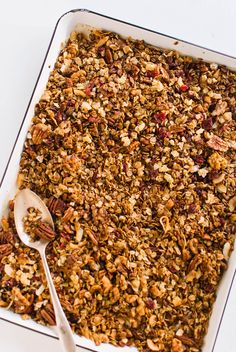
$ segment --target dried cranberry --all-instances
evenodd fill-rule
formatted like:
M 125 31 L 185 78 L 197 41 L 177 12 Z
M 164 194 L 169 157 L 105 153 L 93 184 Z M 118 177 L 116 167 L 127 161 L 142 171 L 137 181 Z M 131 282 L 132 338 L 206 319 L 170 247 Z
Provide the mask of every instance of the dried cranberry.
M 100 118 L 98 117 L 92 117 L 92 116 L 88 118 L 88 121 L 94 123 L 96 123 L 100 122 Z
M 225 219 L 221 217 L 220 216 L 219 220 L 222 226 L 225 224 Z
M 146 187 L 145 188 L 145 184 L 142 180 L 140 183 L 140 191 L 143 192 L 144 192 L 144 191 Z
M 170 132 L 169 132 L 164 128 L 159 128 L 156 130 L 156 134 L 162 139 L 171 137 L 170 136 Z
M 59 124 L 63 121 L 66 120 L 66 115 L 60 111 L 59 110 L 55 116 L 55 118 L 58 124 Z
M 175 76 L 178 77 L 184 77 L 185 75 L 183 70 L 177 70 L 179 71 L 175 71 Z
M 128 170 L 128 166 L 126 162 L 123 162 L 123 170 L 126 174 Z
M 105 47 L 103 46 L 99 46 L 97 49 L 98 54 L 102 57 L 105 55 Z
M 65 81 L 66 85 L 66 87 L 71 88 L 69 87 L 73 87 L 73 80 L 72 79 L 67 77 Z
M 206 284 L 204 288 L 207 293 L 213 293 L 215 290 L 215 286 L 211 284 Z
M 173 69 L 177 67 L 177 64 L 174 58 L 170 56 L 166 58 L 166 60 L 169 66 L 169 69 Z
M 155 307 L 155 302 L 150 298 L 148 298 L 146 302 L 146 305 L 148 308 L 153 310 Z
M 64 249 L 66 246 L 64 242 L 60 243 L 60 249 Z
M 159 70 L 157 69 L 155 69 L 151 71 L 147 71 L 147 76 L 149 77 L 153 77 L 154 78 L 159 75 Z
M 196 210 L 196 205 L 193 203 L 189 205 L 188 213 L 189 212 L 190 213 L 194 213 Z
M 66 110 L 67 106 L 67 102 L 65 101 L 61 103 L 60 107 L 60 111 L 63 112 Z
M 150 177 L 155 179 L 156 178 L 158 174 L 158 170 L 151 170 L 149 173 Z
M 7 280 L 5 284 L 5 285 L 7 288 L 11 288 L 15 286 L 16 286 L 16 280 L 14 278 L 10 278 L 12 279 Z
M 85 89 L 85 94 L 88 96 L 90 96 L 92 92 L 92 90 L 94 86 L 94 82 L 92 80 Z
M 206 161 L 204 157 L 200 155 L 198 156 L 197 156 L 193 158 L 196 163 L 200 165 L 204 164 Z
M 219 178 L 220 174 L 221 174 L 220 170 L 212 169 L 208 174 L 209 178 L 211 179 L 215 179 Z
M 91 91 L 92 91 L 90 87 L 88 85 L 85 89 L 85 93 L 88 97 L 89 96 L 91 95 Z
M 78 322 L 79 317 L 78 316 L 74 314 L 70 314 L 69 316 L 69 320 L 70 322 L 75 324 L 76 323 Z
M 213 112 L 215 110 L 216 104 L 211 104 L 210 106 L 209 104 L 208 110 L 209 112 Z
M 196 186 L 195 190 L 198 196 L 201 196 L 202 195 L 202 191 L 203 191 L 201 188 L 197 187 Z
M 184 133 L 184 136 L 188 143 L 189 141 L 189 144 L 192 140 L 192 136 L 190 134 Z M 182 134 L 183 134 L 183 132 L 179 133 Z
M 194 92 L 190 91 L 189 90 L 188 94 L 190 98 L 195 98 L 195 96 Z
M 189 88 L 187 85 L 183 84 L 181 87 L 180 85 L 180 89 L 182 92 L 186 92 Z
M 104 269 L 106 266 L 106 261 L 105 261 L 101 259 L 99 259 L 99 264 L 102 269 Z
M 99 171 L 95 170 L 93 171 L 93 175 L 91 179 L 93 179 L 91 180 L 95 182 L 98 177 L 97 178 L 98 174 L 98 172 Z
M 209 130 L 208 131 L 212 129 L 213 125 L 213 122 L 212 117 L 210 117 L 208 118 L 204 120 L 203 119 L 202 126 L 205 130 Z
M 67 105 L 67 107 L 74 107 L 76 103 L 76 101 L 74 100 L 68 100 Z
M 44 140 L 44 143 L 48 145 L 52 144 L 53 142 L 54 144 L 55 138 L 54 140 L 55 137 L 51 135 L 47 137 L 48 138 Z
M 200 139 L 196 141 L 196 144 L 199 145 L 204 145 L 204 140 L 202 139 Z
M 139 69 L 136 65 L 132 65 L 131 71 L 131 75 L 135 77 L 135 75 L 136 77 L 139 71 Z M 153 77 L 155 77 L 154 75 Z
M 110 74 L 115 74 L 117 71 L 117 67 L 113 66 L 110 68 Z
M 62 238 L 63 238 L 68 241 L 70 241 L 70 239 L 71 239 L 69 234 L 65 232 L 61 232 L 61 234 L 60 234 Z
M 163 112 L 159 112 L 161 113 L 155 113 L 153 116 L 156 122 L 159 123 L 165 121 L 166 117 L 166 114 Z
M 179 271 L 173 266 L 169 266 L 168 268 L 171 273 L 175 274 Z

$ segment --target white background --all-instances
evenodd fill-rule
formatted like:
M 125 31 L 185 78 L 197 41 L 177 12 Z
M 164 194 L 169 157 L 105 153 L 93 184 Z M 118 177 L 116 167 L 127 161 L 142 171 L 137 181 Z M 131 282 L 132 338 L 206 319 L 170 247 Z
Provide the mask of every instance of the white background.
M 74 8 L 85 8 L 136 24 L 228 54 L 236 57 L 236 0 L 230 0 L 183 0 L 179 1 L 173 0 L 143 0 L 96 0 L 79 1 L 73 0 L 0 0 L 0 7 L 0 179 L 3 173 L 33 89 L 55 25 L 58 18 L 65 12 Z M 0 320 L 0 351 L 9 352 L 40 352 L 44 349 L 53 352 L 59 351 L 58 342 L 52 339 L 48 339 L 44 336 L 27 331 L 23 333 L 21 328 L 14 328 L 10 325 Z M 236 282 L 234 282 L 229 301 L 214 352 L 236 352 L 235 342 L 236 298 Z

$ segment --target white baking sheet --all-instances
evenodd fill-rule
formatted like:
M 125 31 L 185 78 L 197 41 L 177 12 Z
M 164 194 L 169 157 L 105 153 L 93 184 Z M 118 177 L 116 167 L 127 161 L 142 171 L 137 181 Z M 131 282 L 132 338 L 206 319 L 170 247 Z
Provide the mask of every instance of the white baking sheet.
M 130 36 L 136 39 L 142 39 L 151 44 L 159 47 L 177 50 L 184 54 L 225 65 L 236 71 L 236 59 L 204 48 L 151 31 L 85 10 L 74 10 L 67 13 L 61 17 L 56 26 L 49 48 L 27 110 L 13 150 L 2 180 L 0 184 L 0 217 L 6 212 L 8 200 L 13 198 L 17 189 L 16 184 L 16 179 L 20 157 L 27 131 L 34 113 L 34 107 L 42 94 L 46 85 L 50 71 L 56 60 L 62 44 L 68 37 L 72 30 L 77 29 L 87 31 L 89 26 L 116 32 L 124 36 Z M 234 249 L 229 262 L 229 267 L 222 280 L 218 292 L 217 299 L 214 305 L 213 313 L 210 322 L 208 334 L 206 334 L 203 352 L 213 352 L 218 333 L 235 273 L 236 265 L 236 252 Z M 55 336 L 54 330 L 40 325 L 31 320 L 22 320 L 20 316 L 4 309 L 0 309 L 0 317 L 17 325 L 51 336 Z M 92 341 L 76 336 L 76 343 L 81 346 L 93 351 L 101 351 L 108 352 L 119 351 L 136 351 L 128 347 L 119 348 L 106 344 L 97 347 Z

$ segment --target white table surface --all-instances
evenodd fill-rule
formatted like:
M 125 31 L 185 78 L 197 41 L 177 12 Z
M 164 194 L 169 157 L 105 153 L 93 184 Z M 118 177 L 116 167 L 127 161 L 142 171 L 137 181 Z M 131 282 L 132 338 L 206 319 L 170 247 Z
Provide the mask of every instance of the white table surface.
M 38 1 L 26 0 L 1 0 L 0 5 L 0 179 L 3 173 L 34 86 L 51 36 L 57 19 L 65 12 L 74 8 L 85 8 L 174 36 L 236 57 L 236 42 L 235 38 L 236 28 L 236 0 L 201 0 L 195 1 L 183 0 L 179 1 L 173 0 L 147 0 L 143 1 L 137 0 L 86 0 L 42 0 Z M 9 352 L 39 352 L 43 350 L 53 352 L 59 351 L 59 346 L 57 341 L 32 332 L 15 327 L 0 320 L 0 351 Z M 236 296 L 236 282 L 234 282 L 214 352 L 236 352 L 235 338 Z

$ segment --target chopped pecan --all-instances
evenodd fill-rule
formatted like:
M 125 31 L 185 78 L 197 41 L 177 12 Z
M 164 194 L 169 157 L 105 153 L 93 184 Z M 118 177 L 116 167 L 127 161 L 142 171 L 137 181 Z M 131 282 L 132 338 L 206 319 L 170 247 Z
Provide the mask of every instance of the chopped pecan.
M 0 232 L 0 244 L 13 243 L 14 237 L 14 236 L 11 230 L 4 232 Z
M 43 239 L 51 241 L 52 240 L 55 238 L 56 234 L 55 232 L 48 223 L 40 221 L 40 222 L 37 223 L 34 232 L 36 236 L 38 236 Z
M 226 152 L 228 149 L 229 148 L 227 143 L 219 137 L 215 135 L 212 135 L 208 141 L 207 144 L 209 147 L 215 150 L 222 151 L 222 152 Z
M 46 125 L 42 123 L 37 123 L 39 124 L 34 125 L 31 132 L 32 138 L 33 143 L 37 145 L 41 144 L 49 135 L 51 131 L 50 125 Z
M 85 232 L 88 236 L 94 245 L 96 246 L 98 245 L 98 241 L 95 235 L 90 229 L 86 228 L 85 231 Z
M 191 347 L 192 347 L 196 346 L 196 342 L 194 341 L 195 340 L 185 335 L 177 336 L 176 334 L 176 338 L 181 341 L 184 345 Z
M 50 325 L 52 326 L 56 325 L 55 313 L 54 312 L 53 308 L 51 304 L 47 304 L 42 310 L 41 308 L 40 314 L 44 321 Z
M 48 199 L 47 204 L 47 205 L 51 213 L 57 216 L 62 216 L 66 210 L 67 208 L 67 204 L 60 199 L 52 196 Z
M 0 247 L 0 257 L 4 256 L 8 256 L 11 252 L 12 254 L 13 246 L 11 244 L 7 243 L 3 244 L 1 244 Z
M 74 308 L 71 303 L 67 300 L 63 298 L 60 297 L 60 302 L 63 308 L 67 311 L 72 314 L 76 313 L 75 309 Z
M 113 62 L 113 58 L 111 50 L 108 48 L 106 48 L 105 51 L 105 60 L 107 64 L 109 64 Z
M 72 218 L 74 211 L 73 207 L 69 207 L 65 212 L 63 218 L 62 216 L 62 221 L 66 223 L 66 222 L 70 221 L 71 217 Z
M 220 100 L 216 105 L 215 109 L 212 113 L 213 116 L 219 116 L 223 114 L 226 110 L 227 106 L 227 102 Z
M 195 255 L 191 261 L 188 267 L 188 272 L 192 272 L 191 271 L 196 269 L 197 267 L 202 261 L 201 257 L 199 255 Z
M 193 254 L 197 254 L 198 252 L 198 248 L 199 244 L 197 239 L 195 238 L 194 238 L 190 240 L 189 243 L 189 247 Z

